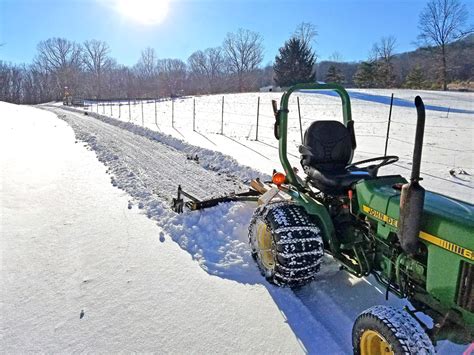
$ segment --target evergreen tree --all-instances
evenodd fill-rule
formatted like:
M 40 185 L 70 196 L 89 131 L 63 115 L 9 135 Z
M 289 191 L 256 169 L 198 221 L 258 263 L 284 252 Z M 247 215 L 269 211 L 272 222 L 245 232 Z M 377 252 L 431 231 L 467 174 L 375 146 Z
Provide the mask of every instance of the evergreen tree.
M 412 69 L 408 74 L 405 81 L 405 87 L 413 89 L 421 89 L 425 87 L 426 83 L 426 82 L 423 71 L 419 65 L 418 65 L 413 68 Z
M 374 87 L 376 84 L 376 65 L 372 62 L 362 62 L 359 66 L 353 78 L 354 82 L 357 87 L 365 88 Z
M 377 87 L 386 88 L 394 87 L 396 82 L 396 76 L 395 76 L 392 64 L 381 60 L 378 60 L 374 65 L 374 82 L 373 87 Z
M 273 67 L 275 75 L 275 81 L 278 86 L 285 87 L 291 86 L 298 83 L 303 83 L 314 82 L 315 78 L 315 74 L 313 70 L 316 61 L 316 57 L 307 43 L 303 42 L 298 38 L 292 38 L 285 42 L 284 46 L 279 49 L 279 54 L 275 58 L 275 63 Z
M 329 83 L 337 83 L 339 84 L 344 82 L 344 76 L 341 70 L 334 65 L 331 65 L 328 69 L 326 76 L 325 81 Z

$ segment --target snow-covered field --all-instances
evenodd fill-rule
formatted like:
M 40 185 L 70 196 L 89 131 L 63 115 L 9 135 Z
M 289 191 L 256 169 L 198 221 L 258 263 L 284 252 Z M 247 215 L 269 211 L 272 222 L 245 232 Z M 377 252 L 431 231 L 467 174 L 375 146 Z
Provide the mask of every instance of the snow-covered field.
M 401 306 L 405 303 L 392 296 L 388 301 L 373 279 L 357 279 L 342 271 L 328 258 L 317 281 L 295 292 L 270 286 L 260 275 L 247 249 L 246 230 L 254 205 L 241 203 L 224 204 L 205 211 L 175 215 L 168 207 L 179 183 L 202 197 L 242 188 L 245 182 L 256 175 L 263 176 L 279 165 L 275 141 L 272 137 L 272 118 L 269 102 L 278 93 L 225 95 L 224 135 L 220 135 L 221 96 L 196 97 L 196 132 L 192 128 L 192 97 L 174 102 L 175 118 L 172 128 L 170 101 L 157 103 L 157 119 L 155 123 L 154 103 L 143 104 L 145 129 L 141 128 L 141 113 L 128 116 L 127 105 L 122 107 L 118 121 L 118 106 L 112 106 L 113 119 L 101 119 L 50 107 L 62 120 L 44 110 L 0 103 L 1 175 L 1 249 L 2 311 L 0 352 L 113 352 L 117 351 L 223 353 L 351 353 L 351 326 L 358 313 L 375 304 Z M 455 178 L 448 173 L 451 167 L 473 172 L 473 113 L 427 111 L 426 149 L 422 168 L 425 173 L 424 186 L 473 202 L 472 182 L 466 174 Z M 386 131 L 387 104 L 353 101 L 360 158 L 383 154 L 384 140 L 373 136 Z M 335 117 L 340 114 L 336 99 L 329 96 L 301 94 L 300 101 L 304 125 L 317 117 Z M 409 143 L 414 138 L 415 109 L 396 105 L 393 111 L 393 136 Z M 436 106 L 472 110 L 472 94 L 428 93 Z M 401 155 L 400 168 L 408 168 L 412 145 L 392 140 L 388 152 Z M 293 102 L 292 150 L 294 166 L 299 166 L 296 147 L 300 134 Z M 461 353 L 464 348 L 442 341 L 436 349 L 443 354 Z M 259 141 L 255 141 L 255 123 L 257 96 L 261 96 Z M 412 92 L 400 91 L 398 97 L 411 99 Z M 199 164 L 186 157 L 198 154 Z
M 474 171 L 474 93 L 466 93 L 402 90 L 360 90 L 349 90 L 352 97 L 352 113 L 355 124 L 358 145 L 354 161 L 383 155 L 388 122 L 390 95 L 394 93 L 394 105 L 392 111 L 390 134 L 387 153 L 400 156 L 400 162 L 381 171 L 387 174 L 397 173 L 408 176 L 410 172 L 416 121 L 416 112 L 413 102 L 416 95 L 420 95 L 424 100 L 427 110 L 422 167 L 423 184 L 426 188 L 474 203 L 474 185 L 471 178 Z M 271 99 L 279 100 L 282 93 L 250 93 L 238 94 L 218 95 L 182 98 L 172 101 L 131 103 L 129 112 L 128 101 L 107 106 L 93 105 L 87 108 L 91 111 L 171 135 L 197 146 L 219 151 L 233 157 L 241 163 L 269 174 L 275 168 L 280 167 L 277 144 L 273 136 L 273 116 L 271 106 Z M 300 168 L 298 146 L 302 143 L 298 114 L 297 96 L 299 96 L 303 132 L 313 120 L 342 119 L 340 99 L 326 94 L 299 93 L 290 99 L 289 138 L 289 159 L 293 165 Z M 463 170 L 471 175 L 449 174 L 452 169 L 456 172 Z M 257 141 L 257 108 L 259 112 L 258 137 Z

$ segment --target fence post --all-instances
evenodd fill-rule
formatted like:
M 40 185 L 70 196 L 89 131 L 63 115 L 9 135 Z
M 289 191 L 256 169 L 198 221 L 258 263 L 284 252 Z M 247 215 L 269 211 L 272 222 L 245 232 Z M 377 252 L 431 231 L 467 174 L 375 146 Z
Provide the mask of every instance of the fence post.
M 174 128 L 174 100 L 175 99 L 171 98 L 172 108 L 172 128 Z
M 385 146 L 384 155 L 385 156 L 387 155 L 387 151 L 388 145 L 390 128 L 391 120 L 392 109 L 393 103 L 393 99 L 394 95 L 392 92 L 391 98 L 389 114 L 388 120 L 388 124 L 387 129 Z
M 224 117 L 224 96 L 222 96 L 222 102 L 221 119 L 221 135 L 223 135 L 223 131 Z
M 130 99 L 128 100 L 129 114 L 129 123 L 131 120 L 131 106 Z
M 112 106 L 112 102 L 110 102 L 110 108 L 111 118 L 113 115 Z
M 100 101 L 96 100 L 96 111 L 98 115 L 99 109 L 99 102 Z
M 260 101 L 260 97 L 258 97 L 257 106 L 257 114 L 256 131 L 256 141 L 258 141 L 258 137 L 259 121 L 259 113 Z
M 117 117 L 121 118 L 121 101 L 119 101 L 119 116 Z
M 102 114 L 105 114 L 105 103 L 102 104 L 103 107 Z
M 195 98 L 193 98 L 193 131 L 196 131 L 195 124 L 196 113 L 195 112 L 195 107 L 196 105 Z
M 155 98 L 154 102 L 155 116 L 155 125 L 158 126 L 157 121 L 157 103 Z
M 141 100 L 141 105 L 142 121 L 142 127 L 144 127 L 144 117 L 143 104 L 143 100 Z
M 298 108 L 299 122 L 300 128 L 301 142 L 303 145 L 303 140 L 302 125 L 301 116 L 300 107 L 299 96 L 297 96 L 297 104 Z

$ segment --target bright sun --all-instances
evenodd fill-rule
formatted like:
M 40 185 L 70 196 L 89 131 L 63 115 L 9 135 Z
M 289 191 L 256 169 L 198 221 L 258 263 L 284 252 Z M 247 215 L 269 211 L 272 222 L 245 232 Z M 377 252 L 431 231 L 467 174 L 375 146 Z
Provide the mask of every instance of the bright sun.
M 155 25 L 161 23 L 165 19 L 168 12 L 169 4 L 169 0 L 116 0 L 116 9 L 122 16 L 127 17 L 137 22 L 147 25 Z

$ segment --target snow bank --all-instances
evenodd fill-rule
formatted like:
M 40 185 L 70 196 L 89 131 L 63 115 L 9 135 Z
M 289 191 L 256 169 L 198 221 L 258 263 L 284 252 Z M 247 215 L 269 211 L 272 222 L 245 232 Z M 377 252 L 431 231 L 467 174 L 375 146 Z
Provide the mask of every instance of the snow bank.
M 190 157 L 198 157 L 201 166 L 209 170 L 218 171 L 224 174 L 233 175 L 245 183 L 248 183 L 257 176 L 262 176 L 262 172 L 258 172 L 254 169 L 252 169 L 247 166 L 239 164 L 235 159 L 218 151 L 208 149 L 192 145 L 181 139 L 176 138 L 171 135 L 155 131 L 145 127 L 141 127 L 135 124 L 129 122 L 125 122 L 109 117 L 92 112 L 87 114 L 106 123 L 107 123 L 128 131 L 133 133 L 164 144 L 177 150 L 185 153 Z M 67 107 L 62 108 L 76 113 L 78 110 Z M 265 175 L 265 179 L 270 179 L 269 175 Z
M 202 197 L 214 195 L 218 196 L 243 187 L 235 178 L 247 178 L 251 172 L 254 178 L 258 173 L 247 167 L 242 167 L 231 158 L 200 148 L 191 152 L 199 155 L 199 165 L 185 157 L 193 147 L 176 139 L 129 124 L 124 124 L 113 119 L 97 120 L 88 116 L 74 114 L 68 115 L 60 114 L 61 118 L 70 124 L 74 129 L 77 139 L 85 142 L 89 148 L 94 151 L 100 161 L 107 166 L 113 185 L 127 192 L 132 198 L 128 204 L 129 209 L 135 205 L 160 225 L 167 234 L 182 248 L 188 252 L 208 273 L 243 283 L 258 283 L 263 280 L 255 266 L 248 247 L 247 232 L 248 225 L 255 206 L 241 203 L 225 204 L 200 212 L 189 212 L 179 215 L 170 210 L 170 200 L 176 196 L 178 183 L 188 191 Z M 221 162 L 211 167 L 202 161 L 211 161 L 216 156 L 223 156 Z M 160 157 L 166 157 L 166 161 L 161 161 Z M 109 127 L 111 123 L 116 129 Z M 175 151 L 178 147 L 184 149 Z

